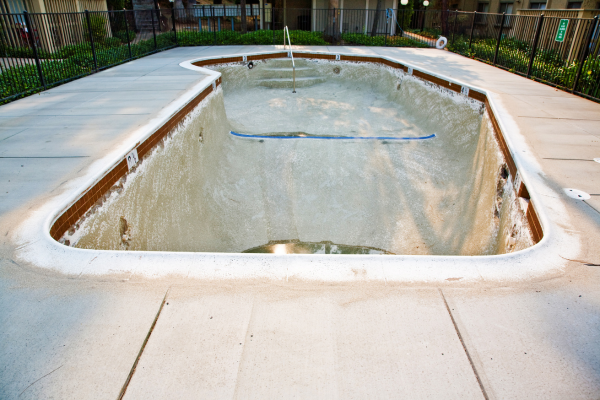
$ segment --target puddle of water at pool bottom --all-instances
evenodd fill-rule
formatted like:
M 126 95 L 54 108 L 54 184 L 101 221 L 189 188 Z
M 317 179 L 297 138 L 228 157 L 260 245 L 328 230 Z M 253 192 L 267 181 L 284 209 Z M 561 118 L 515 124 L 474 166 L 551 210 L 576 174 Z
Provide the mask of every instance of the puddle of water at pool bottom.
M 335 244 L 329 241 L 318 242 L 282 241 L 272 241 L 267 244 L 242 251 L 242 253 L 261 253 L 284 254 L 340 254 L 383 255 L 394 255 L 384 250 L 365 246 L 358 246 Z

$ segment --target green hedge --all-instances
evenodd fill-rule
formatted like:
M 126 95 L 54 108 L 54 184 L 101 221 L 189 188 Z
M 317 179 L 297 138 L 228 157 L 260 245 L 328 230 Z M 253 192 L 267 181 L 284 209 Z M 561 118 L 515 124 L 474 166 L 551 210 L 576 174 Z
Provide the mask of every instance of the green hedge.
M 68 45 L 53 53 L 40 51 L 41 66 L 47 86 L 51 86 L 58 83 L 92 73 L 94 69 L 94 62 L 90 43 L 85 43 L 77 45 Z M 0 99 L 20 94 L 26 95 L 43 89 L 35 63 L 7 68 L 0 75 Z M 107 38 L 95 44 L 97 67 L 103 68 L 118 64 L 130 59 L 128 45 L 123 43 L 119 38 Z M 130 45 L 132 58 L 142 57 L 155 51 L 154 38 Z M 33 58 L 33 51 L 29 48 L 13 48 L 1 47 L 0 54 L 4 57 L 14 57 Z M 175 45 L 174 34 L 170 32 L 156 36 L 156 43 L 158 50 L 167 48 Z
M 262 45 L 283 44 L 283 30 L 259 30 L 250 32 L 243 34 L 239 32 L 223 30 L 218 32 L 209 32 L 205 31 L 197 32 L 177 32 L 177 38 L 179 46 L 223 45 Z M 327 45 L 328 43 L 324 40 L 322 32 L 290 31 L 290 40 L 295 45 Z
M 442 33 L 440 29 L 430 28 L 425 28 L 424 30 L 416 29 L 407 29 L 407 31 L 421 36 L 436 40 L 440 37 Z
M 580 63 L 578 59 L 569 63 L 564 60 L 559 52 L 555 50 L 537 49 L 531 71 L 531 76 L 536 79 L 569 89 L 573 86 Z M 502 40 L 498 49 L 497 64 L 511 71 L 526 75 L 531 56 L 531 45 L 527 42 L 508 38 Z M 491 64 L 496 50 L 497 39 L 474 39 L 469 50 L 469 37 L 459 36 L 447 45 L 449 50 Z M 588 56 L 584 63 L 577 90 L 593 97 L 600 98 L 600 90 L 596 88 L 600 79 L 600 57 Z
M 353 33 L 342 34 L 342 40 L 347 44 L 354 44 L 370 46 L 380 46 L 403 47 L 415 47 L 424 48 L 429 46 L 418 41 L 406 37 L 394 36 L 371 36 L 363 34 Z

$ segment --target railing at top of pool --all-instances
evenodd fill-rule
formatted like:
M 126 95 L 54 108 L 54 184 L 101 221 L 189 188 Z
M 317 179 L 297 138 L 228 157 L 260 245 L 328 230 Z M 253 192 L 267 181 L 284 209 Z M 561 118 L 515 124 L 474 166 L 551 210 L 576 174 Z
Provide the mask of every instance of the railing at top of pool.
M 285 26 L 284 29 L 284 51 L 286 47 L 285 37 L 286 39 L 286 35 L 287 33 L 288 42 L 290 50 L 290 55 L 292 60 L 293 76 L 293 93 L 296 93 L 295 86 L 295 65 L 294 61 L 292 48 L 290 39 L 289 35 L 289 31 L 287 26 Z

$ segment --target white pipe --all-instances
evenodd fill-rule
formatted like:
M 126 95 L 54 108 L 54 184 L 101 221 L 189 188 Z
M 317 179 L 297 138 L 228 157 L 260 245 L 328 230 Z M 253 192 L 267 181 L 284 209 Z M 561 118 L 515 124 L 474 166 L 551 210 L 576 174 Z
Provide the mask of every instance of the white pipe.
M 295 64 L 293 54 L 290 37 L 289 36 L 289 30 L 287 26 L 285 26 L 284 31 L 284 50 L 286 47 L 285 41 L 286 33 L 287 33 L 288 42 L 290 50 L 290 55 L 292 60 L 293 72 L 293 93 L 296 93 L 295 86 Z

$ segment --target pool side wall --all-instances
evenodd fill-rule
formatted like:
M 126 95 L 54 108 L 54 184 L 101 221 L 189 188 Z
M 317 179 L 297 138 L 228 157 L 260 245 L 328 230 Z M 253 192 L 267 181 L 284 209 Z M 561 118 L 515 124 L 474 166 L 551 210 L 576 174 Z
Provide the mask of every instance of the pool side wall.
M 522 180 L 515 162 L 486 94 L 466 86 L 413 68 L 403 64 L 380 57 L 366 56 L 354 56 L 308 52 L 294 52 L 294 57 L 299 58 L 357 62 L 379 63 L 394 68 L 402 69 L 405 73 L 452 91 L 466 95 L 470 98 L 484 103 L 489 114 L 497 141 L 507 163 L 516 195 L 527 200 L 528 204 L 525 212 L 534 243 L 540 242 L 543 237 L 543 229 L 526 186 Z M 103 196 L 123 177 L 129 173 L 126 159 L 128 152 L 120 161 L 114 165 L 98 180 L 84 191 L 78 199 L 65 208 L 53 222 L 50 229 L 50 236 L 57 241 Z M 208 86 L 178 111 L 167 121 L 144 140 L 137 143 L 134 147 L 137 151 L 140 160 L 150 152 L 164 138 L 207 96 L 220 85 L 222 81 L 219 74 L 214 74 L 212 85 Z M 289 53 L 282 51 L 241 56 L 212 58 L 195 61 L 190 64 L 196 67 L 227 63 L 256 61 L 260 60 L 289 57 Z

